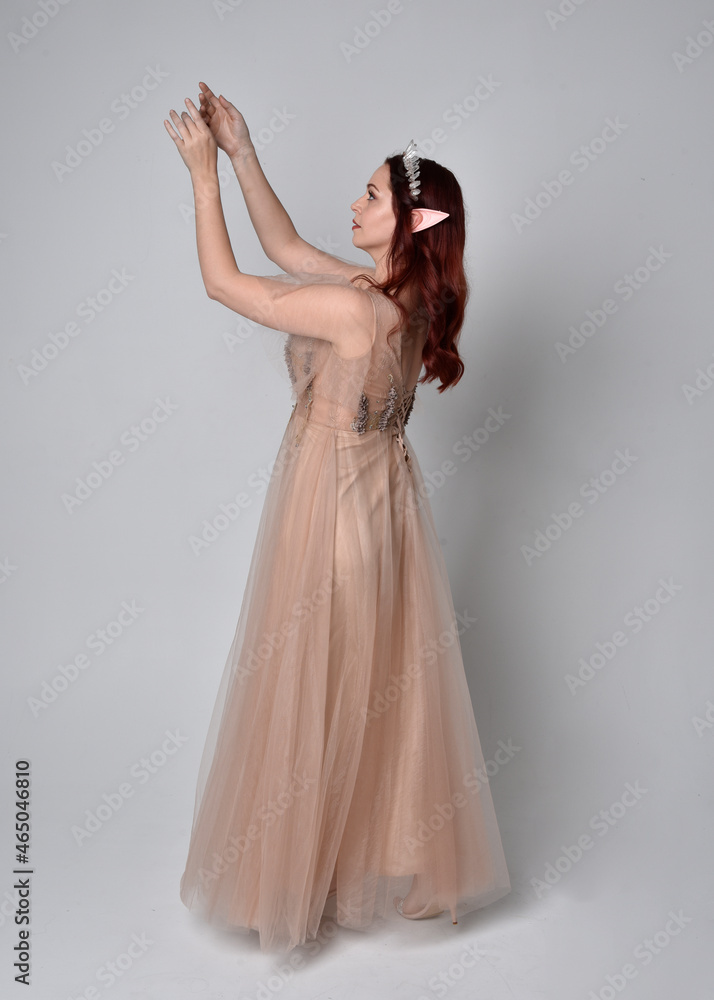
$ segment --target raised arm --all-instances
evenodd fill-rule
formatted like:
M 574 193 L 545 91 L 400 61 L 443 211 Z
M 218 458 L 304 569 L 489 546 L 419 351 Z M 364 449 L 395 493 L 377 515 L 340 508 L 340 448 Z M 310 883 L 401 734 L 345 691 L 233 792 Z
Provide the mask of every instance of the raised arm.
M 231 156 L 231 162 L 240 185 L 251 220 L 264 252 L 269 259 L 285 271 L 295 273 L 299 272 L 342 275 L 350 279 L 360 273 L 374 272 L 373 266 L 362 268 L 318 248 L 299 236 L 290 217 L 265 176 L 252 142 L 250 148 Z
M 328 284 L 286 286 L 279 280 L 242 273 L 237 270 L 227 276 L 221 285 L 209 290 L 209 296 L 257 323 L 281 331 L 330 341 L 339 355 L 345 358 L 356 357 L 371 349 L 376 333 L 376 313 L 370 293 L 360 289 Z
M 186 99 L 187 111 L 180 116 L 174 111 L 170 112 L 173 126 L 165 119 L 165 125 L 190 172 L 194 194 L 197 249 L 202 278 L 208 295 L 244 316 L 266 326 L 289 333 L 328 340 L 334 344 L 339 355 L 352 358 L 367 351 L 375 338 L 376 316 L 370 292 L 347 285 L 309 285 L 244 274 L 237 267 L 224 219 L 217 170 L 217 146 L 211 132 L 192 102 Z
M 286 272 L 341 274 L 349 279 L 361 273 L 374 273 L 373 266 L 362 267 L 319 249 L 299 236 L 287 212 L 269 183 L 263 171 L 242 114 L 223 97 L 217 98 L 206 84 L 201 81 L 201 115 L 213 134 L 219 147 L 229 156 L 242 191 L 251 221 L 266 256 Z
M 264 252 L 268 258 L 284 270 L 292 270 L 283 263 L 282 251 L 299 238 L 291 219 L 269 183 L 263 171 L 252 143 L 248 146 L 230 157 L 236 176 L 239 181 L 249 215 Z
M 330 274 L 340 274 L 350 278 L 360 273 L 369 273 L 375 271 L 372 266 L 362 268 L 318 248 L 299 236 L 290 217 L 266 178 L 254 148 L 235 155 L 231 159 L 251 220 L 264 252 L 269 259 L 285 271 L 295 273 L 300 272 Z

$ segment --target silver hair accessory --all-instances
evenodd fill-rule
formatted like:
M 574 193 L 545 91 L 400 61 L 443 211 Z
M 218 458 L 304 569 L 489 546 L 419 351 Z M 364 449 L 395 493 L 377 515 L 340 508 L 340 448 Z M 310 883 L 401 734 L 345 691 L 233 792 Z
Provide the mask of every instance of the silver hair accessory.
M 418 199 L 420 192 L 420 188 L 418 180 L 419 174 L 419 155 L 414 141 L 412 138 L 403 155 L 403 160 L 406 172 L 409 179 L 410 194 L 414 201 Z
M 414 140 L 412 139 L 403 154 L 403 162 L 409 181 L 410 196 L 416 201 L 420 194 L 419 175 L 419 155 Z M 412 210 L 412 218 L 419 223 L 413 227 L 412 232 L 416 232 L 431 227 L 449 216 L 449 213 L 431 209 L 420 208 Z

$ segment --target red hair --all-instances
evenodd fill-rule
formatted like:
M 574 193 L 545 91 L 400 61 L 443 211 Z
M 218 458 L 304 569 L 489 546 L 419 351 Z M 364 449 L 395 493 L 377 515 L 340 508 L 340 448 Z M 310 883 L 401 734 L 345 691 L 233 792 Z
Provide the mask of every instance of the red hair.
M 404 325 L 410 322 L 410 314 L 395 295 L 401 290 L 418 290 L 420 303 L 416 314 L 428 319 L 428 331 L 422 354 L 425 373 L 417 382 L 440 380 L 439 393 L 457 383 L 463 375 L 464 365 L 457 348 L 469 292 L 469 288 L 463 265 L 465 242 L 465 210 L 460 185 L 451 171 L 431 159 L 419 158 L 419 196 L 415 201 L 411 196 L 402 155 L 398 154 L 384 159 L 390 168 L 390 179 L 396 223 L 386 258 L 388 277 L 382 284 L 369 275 L 363 276 L 375 287 L 390 297 L 400 312 Z M 412 233 L 411 209 L 421 207 L 449 212 L 449 217 L 421 232 Z

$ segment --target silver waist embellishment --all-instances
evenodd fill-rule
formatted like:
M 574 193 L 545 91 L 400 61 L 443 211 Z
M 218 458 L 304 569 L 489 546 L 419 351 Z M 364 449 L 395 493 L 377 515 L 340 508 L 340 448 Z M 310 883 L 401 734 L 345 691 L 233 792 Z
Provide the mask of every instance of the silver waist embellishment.
M 397 410 L 397 421 L 393 426 L 395 429 L 397 439 L 402 449 L 409 472 L 413 473 L 410 457 L 403 437 L 404 429 L 414 404 L 416 388 L 416 385 L 412 390 L 404 395 Z

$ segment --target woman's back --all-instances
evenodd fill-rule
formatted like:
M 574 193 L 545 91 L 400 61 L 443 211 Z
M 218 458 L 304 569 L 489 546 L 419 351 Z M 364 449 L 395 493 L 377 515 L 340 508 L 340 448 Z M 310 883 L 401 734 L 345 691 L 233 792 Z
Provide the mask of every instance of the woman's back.
M 411 317 L 406 327 L 397 308 L 384 293 L 371 287 L 367 282 L 357 280 L 352 285 L 363 289 L 372 302 L 374 315 L 373 339 L 369 349 L 354 357 L 343 357 L 332 342 L 289 334 L 285 346 L 285 358 L 292 384 L 297 411 L 312 421 L 338 429 L 361 433 L 398 424 L 400 417 L 405 425 L 413 403 L 416 386 L 422 367 L 422 352 L 426 337 L 426 323 L 410 302 L 404 301 Z M 343 275 L 311 275 L 310 281 L 327 281 L 349 284 L 349 278 Z

